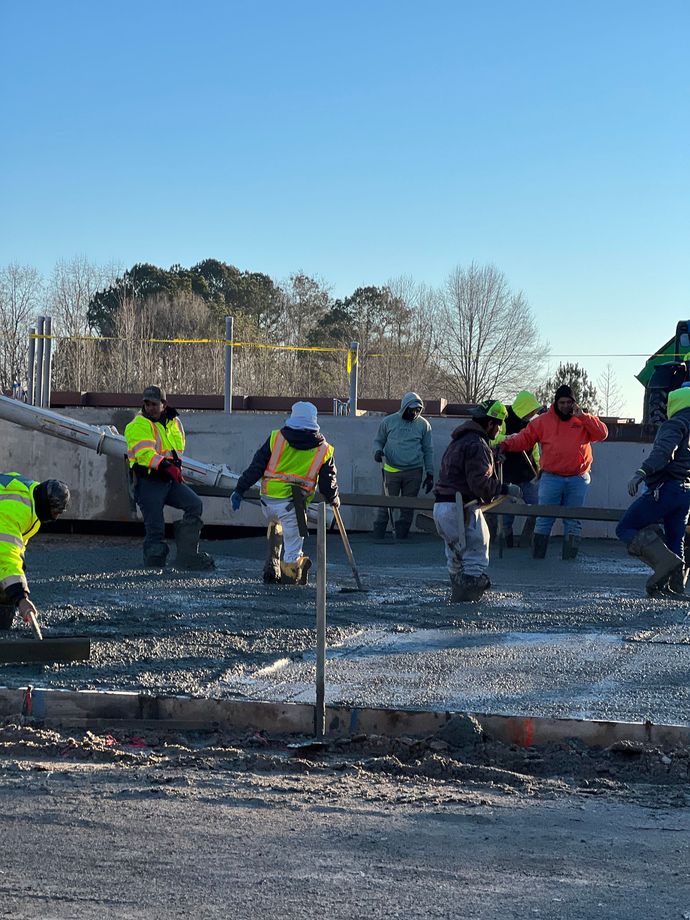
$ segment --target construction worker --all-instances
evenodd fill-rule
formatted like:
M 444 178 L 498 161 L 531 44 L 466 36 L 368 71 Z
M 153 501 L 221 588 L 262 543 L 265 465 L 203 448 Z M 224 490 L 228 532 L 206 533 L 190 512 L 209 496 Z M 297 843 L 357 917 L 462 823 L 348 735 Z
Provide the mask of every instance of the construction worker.
M 317 488 L 330 505 L 336 508 L 340 505 L 333 448 L 320 432 L 316 407 L 310 402 L 296 402 L 292 407 L 290 416 L 282 428 L 271 431 L 270 436 L 256 452 L 250 464 L 240 477 L 230 500 L 232 511 L 238 511 L 246 491 L 261 479 L 261 505 L 263 513 L 268 522 L 268 550 L 263 576 L 265 583 L 306 584 L 311 561 L 303 552 L 303 542 L 307 532 L 307 511 Z
M 382 472 L 384 494 L 391 496 L 417 497 L 422 484 L 423 472 L 427 471 L 423 483 L 425 493 L 429 493 L 433 487 L 434 458 L 430 423 L 421 415 L 424 407 L 423 401 L 417 393 L 409 392 L 402 397 L 400 409 L 382 420 L 374 442 L 374 460 L 378 463 L 383 463 Z M 394 524 L 395 538 L 406 539 L 413 522 L 414 512 L 412 508 L 402 508 Z M 374 539 L 382 541 L 385 537 L 390 513 L 388 508 L 379 508 L 373 527 Z
M 530 453 L 524 452 L 507 454 L 503 463 L 503 482 L 516 484 L 520 487 L 525 504 L 538 504 L 539 446 L 535 445 Z M 531 419 L 543 409 L 539 401 L 534 394 L 526 390 L 521 390 L 515 397 L 512 404 L 506 406 L 507 416 L 496 438 L 492 443 L 492 448 L 504 441 L 506 437 L 523 430 Z M 514 546 L 513 524 L 515 519 L 515 515 L 502 515 L 506 547 L 510 548 Z M 526 519 L 523 532 L 531 536 L 535 519 L 531 517 Z
M 143 515 L 145 534 L 143 549 L 145 566 L 161 568 L 165 566 L 169 549 L 165 539 L 164 507 L 167 505 L 184 511 L 183 518 L 173 525 L 177 550 L 175 565 L 180 568 L 202 570 L 213 568 L 215 563 L 210 555 L 198 550 L 202 521 L 203 504 L 201 500 L 184 482 L 181 467 L 185 441 L 185 433 L 177 411 L 167 404 L 165 391 L 153 385 L 144 389 L 142 411 L 126 426 L 125 433 L 134 497 Z
M 57 519 L 65 510 L 70 500 L 69 487 L 61 480 L 51 479 L 40 482 L 27 479 L 15 472 L 0 474 L 0 630 L 10 630 L 17 609 L 24 622 L 31 624 L 36 634 L 38 612 L 31 599 L 25 572 L 24 556 L 27 543 L 38 531 L 42 523 Z
M 659 594 L 685 599 L 684 588 L 688 572 L 684 567 L 684 536 L 690 510 L 690 389 L 683 387 L 669 392 L 667 403 L 667 418 L 658 429 L 651 452 L 628 482 L 629 495 L 635 496 L 641 483 L 645 488 L 645 492 L 631 504 L 616 528 L 617 535 L 627 546 L 629 553 L 640 558 L 654 570 L 646 584 L 647 595 L 654 596 Z M 663 523 L 664 540 L 653 525 Z
M 433 513 L 437 531 L 444 541 L 447 564 L 452 589 L 451 602 L 478 601 L 490 586 L 490 581 L 486 573 L 489 563 L 489 530 L 480 505 L 491 502 L 501 494 L 520 497 L 520 489 L 515 484 L 500 484 L 490 443 L 496 436 L 507 414 L 505 406 L 499 400 L 487 400 L 473 410 L 471 419 L 453 430 L 451 442 L 443 456 L 436 486 Z M 463 528 L 456 498 L 457 493 L 462 496 Z
M 608 427 L 597 417 L 584 412 L 576 402 L 571 387 L 565 384 L 556 389 L 553 403 L 548 411 L 533 418 L 523 430 L 506 438 L 498 447 L 499 454 L 530 451 L 539 443 L 541 451 L 540 457 L 539 504 L 581 507 L 584 503 L 590 480 L 590 470 L 593 458 L 591 444 L 608 438 Z M 577 557 L 582 526 L 580 520 L 566 518 L 563 525 L 564 531 L 562 558 L 571 560 Z M 533 556 L 536 560 L 545 558 L 550 534 L 555 518 L 538 516 L 534 529 Z

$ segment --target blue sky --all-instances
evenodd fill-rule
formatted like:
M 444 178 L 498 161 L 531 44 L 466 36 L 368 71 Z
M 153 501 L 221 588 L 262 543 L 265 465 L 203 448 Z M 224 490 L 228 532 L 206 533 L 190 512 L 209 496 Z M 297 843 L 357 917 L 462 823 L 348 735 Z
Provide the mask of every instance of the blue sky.
M 15 259 L 49 273 L 56 259 L 84 255 L 96 262 L 190 264 L 210 256 L 281 279 L 298 268 L 323 278 L 337 295 L 402 274 L 439 285 L 455 265 L 491 261 L 526 295 L 554 354 L 579 359 L 595 378 L 610 360 L 626 396 L 625 413 L 640 416 L 642 388 L 632 379 L 643 359 L 587 356 L 650 352 L 673 335 L 676 320 L 690 317 L 688 263 L 690 233 L 690 4 L 684 1 L 470 2 L 226 3 L 214 2 L 14 2 L 3 4 L 1 192 L 0 265 Z

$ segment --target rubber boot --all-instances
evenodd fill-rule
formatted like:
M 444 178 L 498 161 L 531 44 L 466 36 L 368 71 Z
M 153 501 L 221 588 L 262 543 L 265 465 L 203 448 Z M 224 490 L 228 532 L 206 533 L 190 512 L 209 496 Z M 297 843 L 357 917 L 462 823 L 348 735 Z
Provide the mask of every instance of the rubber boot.
M 215 565 L 213 558 L 205 552 L 199 552 L 198 548 L 202 522 L 200 518 L 181 519 L 175 523 L 173 528 L 177 547 L 177 553 L 175 564 L 177 568 L 200 571 L 213 569 Z
M 387 526 L 387 522 L 380 523 L 376 522 L 373 527 L 372 532 L 373 537 L 374 541 L 384 541 L 386 536 Z
M 568 536 L 564 536 L 562 547 L 562 560 L 573 560 L 577 557 L 579 549 L 579 536 L 570 533 Z
M 281 579 L 281 567 L 280 563 L 283 545 L 283 529 L 281 523 L 273 521 L 269 523 L 267 530 L 267 550 L 266 559 L 263 571 L 263 581 L 268 584 L 273 583 L 280 583 Z
M 671 574 L 678 570 L 682 575 L 683 567 L 683 561 L 667 547 L 656 530 L 648 527 L 639 531 L 628 546 L 629 554 L 640 558 L 654 570 L 646 584 L 647 593 L 652 596 L 665 586 Z
M 455 577 L 452 581 L 451 603 L 468 602 L 474 602 L 479 601 L 485 592 L 491 585 L 488 575 L 484 574 L 477 576 L 462 575 Z
M 678 568 L 672 572 L 664 586 L 660 589 L 660 593 L 675 600 L 683 601 L 687 601 L 688 597 L 685 593 L 685 586 L 687 582 L 688 574 L 688 567 L 683 567 L 682 569 Z
M 404 540 L 408 538 L 409 530 L 410 532 L 411 523 L 399 521 L 396 521 L 394 526 L 396 539 L 399 540 Z
M 294 562 L 286 562 L 282 559 L 280 563 L 281 573 L 281 584 L 306 585 L 308 582 L 308 572 L 312 564 L 310 558 L 304 555 Z
M 169 548 L 166 543 L 163 542 L 147 547 L 144 552 L 144 563 L 145 567 L 163 568 L 166 564 L 167 556 L 169 552 Z
M 514 533 L 511 531 L 505 533 L 505 547 L 513 549 L 515 544 L 514 541 Z
M 533 536 L 533 559 L 544 559 L 546 555 L 549 538 L 549 535 L 536 533 Z
M 15 613 L 15 604 L 0 604 L 0 631 L 5 631 L 11 629 Z

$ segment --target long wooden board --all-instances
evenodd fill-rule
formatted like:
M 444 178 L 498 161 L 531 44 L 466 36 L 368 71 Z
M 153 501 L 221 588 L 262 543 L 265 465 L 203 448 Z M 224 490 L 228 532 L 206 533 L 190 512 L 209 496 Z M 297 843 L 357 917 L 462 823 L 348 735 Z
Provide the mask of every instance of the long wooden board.
M 90 658 L 90 639 L 85 637 L 62 637 L 60 638 L 45 638 L 41 640 L 23 638 L 0 640 L 0 663 L 54 663 L 84 660 Z

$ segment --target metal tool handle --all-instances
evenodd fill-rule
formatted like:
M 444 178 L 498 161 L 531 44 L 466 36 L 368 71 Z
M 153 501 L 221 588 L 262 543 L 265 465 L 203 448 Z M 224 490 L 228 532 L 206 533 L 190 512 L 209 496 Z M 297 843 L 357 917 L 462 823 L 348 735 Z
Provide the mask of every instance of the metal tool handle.
M 345 528 L 340 511 L 338 507 L 332 506 L 333 515 L 339 531 L 347 557 L 350 563 L 355 582 L 359 590 L 364 590 L 361 581 L 347 534 Z

